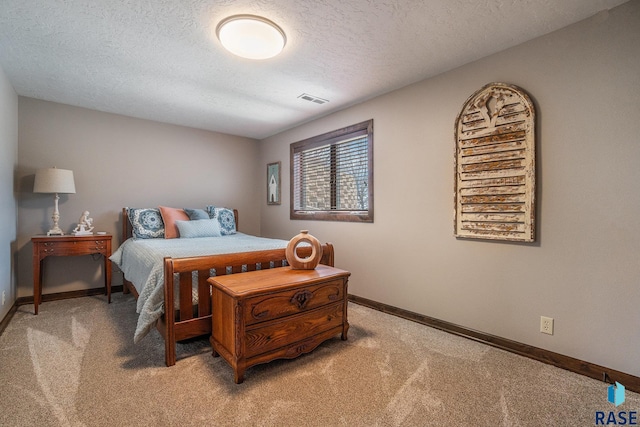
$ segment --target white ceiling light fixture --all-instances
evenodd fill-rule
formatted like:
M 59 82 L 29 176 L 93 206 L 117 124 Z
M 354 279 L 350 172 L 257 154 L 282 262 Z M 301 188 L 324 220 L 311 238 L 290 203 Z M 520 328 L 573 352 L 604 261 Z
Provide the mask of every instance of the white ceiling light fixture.
M 263 17 L 252 15 L 235 15 L 227 18 L 220 22 L 216 29 L 216 35 L 224 47 L 232 53 L 243 58 L 254 59 L 258 60 L 271 58 L 279 54 L 283 49 L 286 43 L 286 36 L 284 32 L 277 24 Z

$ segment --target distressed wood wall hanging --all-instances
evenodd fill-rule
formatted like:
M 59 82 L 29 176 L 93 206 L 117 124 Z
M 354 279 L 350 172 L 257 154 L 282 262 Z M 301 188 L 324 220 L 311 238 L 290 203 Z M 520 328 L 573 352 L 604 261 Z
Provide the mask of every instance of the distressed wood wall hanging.
M 456 237 L 531 242 L 535 239 L 535 109 L 529 97 L 522 89 L 515 86 L 501 83 L 490 83 L 475 93 L 466 101 L 456 120 L 454 233 Z

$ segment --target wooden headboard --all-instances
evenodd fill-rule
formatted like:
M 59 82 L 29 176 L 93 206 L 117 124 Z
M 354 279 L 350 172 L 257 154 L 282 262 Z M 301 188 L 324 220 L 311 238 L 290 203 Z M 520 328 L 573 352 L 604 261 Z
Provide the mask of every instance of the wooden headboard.
M 127 209 L 126 207 L 122 209 L 122 232 L 121 237 L 123 242 L 132 236 L 132 226 L 127 213 Z M 237 209 L 233 209 L 234 217 L 235 218 L 236 230 L 238 227 L 238 213 Z

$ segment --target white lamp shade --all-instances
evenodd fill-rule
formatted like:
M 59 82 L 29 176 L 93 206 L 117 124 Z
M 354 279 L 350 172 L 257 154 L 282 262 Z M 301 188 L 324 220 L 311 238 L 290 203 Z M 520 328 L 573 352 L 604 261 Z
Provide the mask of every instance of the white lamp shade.
M 282 51 L 286 43 L 286 37 L 281 28 L 271 21 L 262 17 L 250 15 L 235 15 L 224 20 L 217 26 L 217 35 L 223 46 L 232 53 L 241 57 L 251 59 L 266 59 L 277 55 Z
M 76 193 L 73 172 L 74 171 L 54 168 L 48 168 L 46 169 L 40 169 L 36 171 L 33 193 Z

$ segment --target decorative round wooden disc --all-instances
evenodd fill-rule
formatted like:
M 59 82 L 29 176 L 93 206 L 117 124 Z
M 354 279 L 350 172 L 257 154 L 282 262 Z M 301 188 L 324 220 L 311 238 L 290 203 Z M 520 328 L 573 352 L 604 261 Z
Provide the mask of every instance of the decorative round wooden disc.
M 294 269 L 308 270 L 315 269 L 319 263 L 323 253 L 321 244 L 313 235 L 308 234 L 308 230 L 301 230 L 300 234 L 297 235 L 292 238 L 287 245 L 285 253 L 288 264 Z M 305 242 L 311 245 L 311 253 L 309 257 L 305 258 L 300 258 L 296 251 L 298 245 Z

